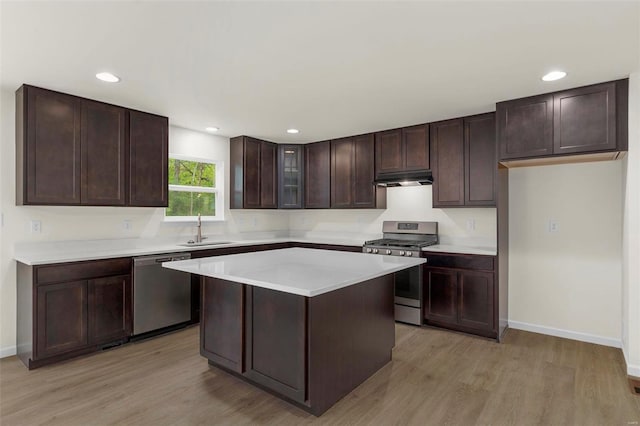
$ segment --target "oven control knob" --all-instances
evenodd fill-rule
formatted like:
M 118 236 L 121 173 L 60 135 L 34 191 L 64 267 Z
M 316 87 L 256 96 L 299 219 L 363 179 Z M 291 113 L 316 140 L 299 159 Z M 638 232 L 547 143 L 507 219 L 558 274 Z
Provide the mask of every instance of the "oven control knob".
M 372 251 L 372 249 L 371 248 L 367 248 L 366 251 L 366 253 L 371 253 Z
M 414 254 L 411 252 L 407 252 L 406 255 L 410 257 Z
M 386 253 L 387 255 L 391 255 L 392 251 L 388 249 L 387 248 Z
M 404 256 L 405 255 L 405 251 L 400 251 L 399 254 L 400 256 Z
M 375 248 L 374 247 L 373 252 L 374 254 L 378 254 L 379 252 L 379 250 Z

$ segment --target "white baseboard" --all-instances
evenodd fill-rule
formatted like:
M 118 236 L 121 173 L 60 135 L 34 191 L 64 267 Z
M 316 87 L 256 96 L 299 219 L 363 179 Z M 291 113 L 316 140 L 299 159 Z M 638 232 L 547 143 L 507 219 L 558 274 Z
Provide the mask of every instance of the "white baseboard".
M 622 343 L 621 339 L 615 339 L 591 334 L 560 329 L 521 322 L 509 320 L 509 327 L 511 328 L 543 334 L 570 339 L 607 346 L 618 348 L 622 348 Z
M 624 347 L 623 346 L 622 350 L 625 362 L 627 369 L 627 374 L 628 376 L 632 376 L 638 378 L 640 378 L 640 365 L 636 365 L 632 364 L 629 363 L 629 358 Z
M 16 355 L 17 351 L 16 350 L 16 346 L 12 346 L 8 347 L 0 348 L 0 358 L 3 358 L 11 356 Z

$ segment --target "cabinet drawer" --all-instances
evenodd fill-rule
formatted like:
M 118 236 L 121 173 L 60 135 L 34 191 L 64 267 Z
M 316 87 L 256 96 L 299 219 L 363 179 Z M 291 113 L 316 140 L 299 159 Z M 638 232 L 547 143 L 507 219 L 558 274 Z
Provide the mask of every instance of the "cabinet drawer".
M 478 255 L 441 255 L 423 254 L 423 257 L 427 259 L 426 267 L 436 267 L 462 269 L 494 271 L 494 256 Z
M 66 281 L 70 281 L 116 275 L 126 275 L 131 273 L 131 258 L 119 258 L 115 259 L 93 261 L 89 261 L 38 266 L 35 269 L 35 280 L 36 284 L 42 284 Z

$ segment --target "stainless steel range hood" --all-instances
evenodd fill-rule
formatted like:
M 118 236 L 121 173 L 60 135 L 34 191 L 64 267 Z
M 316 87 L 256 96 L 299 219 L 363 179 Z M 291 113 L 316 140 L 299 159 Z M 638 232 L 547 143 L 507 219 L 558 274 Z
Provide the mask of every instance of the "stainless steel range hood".
M 391 187 L 404 186 L 430 185 L 433 183 L 433 179 L 431 170 L 422 170 L 419 171 L 391 172 L 380 174 L 378 178 L 374 180 L 374 183 L 379 186 Z

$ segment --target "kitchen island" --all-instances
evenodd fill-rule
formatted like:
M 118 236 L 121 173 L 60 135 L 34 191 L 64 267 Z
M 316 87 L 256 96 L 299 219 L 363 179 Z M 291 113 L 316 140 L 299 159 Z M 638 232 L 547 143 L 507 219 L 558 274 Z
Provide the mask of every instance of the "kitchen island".
M 318 416 L 324 412 L 391 360 L 391 351 L 395 342 L 394 313 L 394 272 L 423 264 L 425 259 L 382 256 L 299 248 L 205 258 L 163 263 L 165 267 L 202 276 L 200 352 L 210 363 L 262 388 Z

